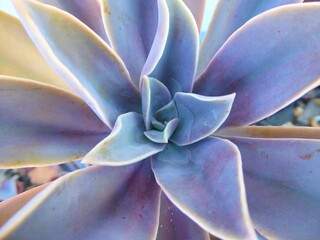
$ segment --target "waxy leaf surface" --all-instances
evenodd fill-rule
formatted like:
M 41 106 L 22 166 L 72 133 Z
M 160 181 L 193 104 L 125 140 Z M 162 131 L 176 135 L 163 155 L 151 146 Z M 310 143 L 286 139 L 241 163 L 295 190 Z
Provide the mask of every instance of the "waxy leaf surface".
M 115 125 L 110 135 L 99 143 L 96 147 L 85 156 L 84 163 L 114 166 L 124 165 L 140 161 L 161 151 L 162 151 L 165 145 L 159 143 L 155 143 L 148 139 L 143 133 L 145 129 L 142 115 L 132 112 L 120 116 L 117 120 Z
M 90 29 L 80 21 L 65 12 L 47 5 L 38 3 L 34 1 L 29 1 L 13 0 L 24 25 L 34 42 L 47 61 L 70 85 L 87 103 L 104 122 L 110 127 L 112 127 L 117 117 L 123 113 L 130 111 L 140 111 L 140 97 L 138 91 L 130 80 L 129 74 L 122 61 L 110 47 Z
M 221 131 L 224 135 L 238 146 L 243 160 L 243 164 L 249 209 L 254 223 L 258 231 L 267 238 L 276 239 L 316 239 L 320 237 L 319 225 L 320 223 L 320 174 L 318 170 L 320 167 L 320 128 L 296 127 L 240 127 Z
M 212 138 L 209 137 L 199 142 L 185 147 L 178 147 L 171 144 L 162 152 L 152 157 L 152 167 L 157 181 L 167 196 L 181 211 L 207 231 L 215 236 L 226 239 L 256 239 L 254 231 L 250 220 L 246 202 L 244 185 L 241 166 L 241 159 L 239 151 L 232 143 L 227 140 Z
M 230 114 L 223 126 L 237 126 L 248 125 L 260 120 L 276 112 L 318 85 L 320 81 L 320 69 L 316 63 L 320 61 L 320 20 L 318 16 L 320 12 L 320 4 L 316 3 L 308 4 L 293 4 L 273 9 L 258 16 L 247 23 L 228 39 L 226 43 L 215 56 L 206 70 L 195 84 L 194 92 L 203 95 L 222 95 L 236 93 L 236 97 Z
M 154 77 L 166 85 L 172 95 L 177 92 L 190 92 L 192 88 L 196 65 L 198 57 L 198 53 L 199 37 L 197 31 L 197 26 L 191 13 L 182 1 L 176 0 L 167 0 L 170 19 L 169 32 L 164 51 L 158 64 L 155 69 L 149 76 Z
M 93 147 L 100 141 L 109 134 L 110 130 L 103 124 L 86 104 L 79 98 L 72 94 L 61 89 L 57 88 L 34 81 L 16 78 L 0 77 L 0 94 L 1 110 L 0 121 L 0 151 L 1 159 L 0 164 L 1 168 L 7 168 L 33 166 L 50 165 L 80 159 Z
M 26 205 L 0 230 L 0 239 L 20 239 L 31 238 L 36 240 L 49 239 L 77 239 L 82 240 L 92 239 L 96 240 L 105 239 L 154 239 L 156 234 L 159 215 L 159 210 L 160 190 L 157 186 L 150 168 L 150 163 L 146 161 L 142 164 L 134 164 L 129 166 L 113 168 L 111 167 L 91 167 L 73 172 L 59 179 L 52 183 L 35 198 Z M 33 219 L 43 219 L 44 216 L 51 216 L 42 221 L 41 226 Z M 64 219 L 59 221 L 56 219 Z
M 199 75 L 203 72 L 219 49 L 230 36 L 234 32 L 239 28 L 246 22 L 255 16 L 263 12 L 268 10 L 282 5 L 294 3 L 299 3 L 303 0 L 273 0 L 263 1 L 241 0 L 219 0 L 213 16 L 210 23 L 208 30 L 201 45 L 200 50 L 199 65 L 198 63 L 197 75 Z
M 160 217 L 158 231 L 157 235 L 157 239 L 162 240 L 175 240 L 179 239 L 188 240 L 209 240 L 209 234 L 201 228 L 188 217 L 184 214 L 168 199 L 164 193 L 162 193 L 161 198 Z

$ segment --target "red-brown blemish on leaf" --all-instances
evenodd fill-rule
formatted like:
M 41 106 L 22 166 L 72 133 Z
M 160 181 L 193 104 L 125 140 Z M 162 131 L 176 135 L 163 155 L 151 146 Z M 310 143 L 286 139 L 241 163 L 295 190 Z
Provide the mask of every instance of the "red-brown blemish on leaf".
M 306 154 L 304 155 L 299 155 L 300 159 L 305 160 L 310 160 L 312 156 L 312 154 Z

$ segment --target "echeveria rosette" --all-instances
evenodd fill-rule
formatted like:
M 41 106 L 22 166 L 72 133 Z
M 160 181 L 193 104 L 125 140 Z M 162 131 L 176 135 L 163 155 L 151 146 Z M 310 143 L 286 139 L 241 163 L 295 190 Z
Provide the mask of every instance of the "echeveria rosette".
M 16 34 L 26 40 L 17 58 L 8 57 L 6 48 L 0 56 L 9 63 L 0 69 L 2 73 L 49 83 L 45 84 L 15 77 L 1 77 L 1 109 L 2 113 L 0 133 L 2 167 L 56 164 L 81 158 L 90 163 L 109 166 L 94 166 L 68 174 L 42 189 L 36 189 L 1 204 L 1 223 L 13 216 L 1 229 L 1 238 L 21 238 L 32 232 L 32 238 L 123 239 L 208 239 L 208 232 L 224 239 L 256 239 L 250 219 L 245 194 L 246 187 L 249 210 L 255 227 L 264 237 L 290 239 L 313 239 L 319 237 L 319 183 L 318 164 L 319 156 L 319 129 L 301 128 L 244 127 L 272 114 L 317 85 L 320 72 L 315 63 L 319 60 L 320 21 L 315 21 L 320 11 L 320 7 L 317 3 L 286 6 L 266 12 L 245 23 L 251 17 L 272 7 L 301 1 L 276 1 L 260 2 L 253 6 L 251 1 L 237 1 L 236 7 L 229 1 L 221 1 L 208 34 L 200 49 L 210 49 L 210 45 L 217 46 L 227 40 L 216 53 L 200 54 L 199 62 L 206 62 L 207 69 L 197 68 L 198 56 L 198 33 L 204 1 L 186 1 L 197 21 L 197 25 L 185 5 L 179 0 L 102 1 L 103 22 L 96 14 L 100 7 L 97 1 L 84 1 L 83 5 L 59 0 L 40 1 L 64 10 L 30 1 L 14 0 L 23 25 L 43 57 L 39 55 L 18 22 L 8 15 L 1 14 L 2 22 L 16 26 L 8 31 L 4 28 L 7 45 Z M 32 63 L 23 64 L 19 58 L 34 52 L 35 59 L 44 67 L 37 70 L 38 74 L 29 74 L 34 68 Z M 221 21 L 230 22 L 230 26 L 220 29 L 221 37 L 213 44 L 212 30 Z M 62 77 L 44 79 L 52 72 L 46 62 Z M 234 11 L 242 20 L 235 26 L 231 23 L 236 20 L 228 14 Z M 63 84 L 62 79 L 70 85 L 74 94 Z M 46 216 L 40 227 L 35 219 L 42 219 Z M 87 4 L 92 4 L 89 13 L 85 11 Z M 9 71 L 15 62 L 19 63 L 14 70 Z M 74 14 L 81 22 L 64 11 Z M 50 84 L 68 89 L 63 90 Z M 199 77 L 194 77 L 197 70 Z M 241 28 L 232 34 L 242 24 Z

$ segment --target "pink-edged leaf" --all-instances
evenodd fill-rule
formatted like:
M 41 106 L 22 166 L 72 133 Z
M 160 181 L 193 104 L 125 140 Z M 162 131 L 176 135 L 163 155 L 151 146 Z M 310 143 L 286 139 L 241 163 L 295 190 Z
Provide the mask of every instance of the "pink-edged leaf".
M 318 85 L 320 81 L 320 69 L 316 63 L 320 60 L 320 22 L 315 20 L 320 13 L 320 3 L 311 3 L 309 4 L 293 4 L 273 9 L 260 15 L 248 22 L 234 34 L 229 39 L 213 59 L 208 67 L 195 84 L 194 92 L 205 95 L 219 95 L 237 93 L 230 115 L 223 126 L 238 126 L 250 124 L 262 119 L 276 112 Z
M 219 49 L 230 36 L 234 32 L 250 19 L 259 14 L 270 9 L 283 5 L 288 4 L 295 3 L 299 3 L 303 0 L 274 0 L 262 1 L 240 0 L 220 0 L 218 3 L 206 34 L 201 45 L 200 50 L 199 65 L 198 63 L 197 75 L 199 75 L 203 72 Z
M 161 198 L 160 217 L 158 231 L 156 240 L 175 240 L 179 239 L 188 240 L 209 240 L 209 234 L 202 229 L 187 216 L 180 211 L 166 196 L 163 192 Z
M 43 185 L 33 188 L 32 189 L 15 196 L 2 202 L 0 202 L 0 227 L 6 222 L 20 209 L 31 199 L 48 185 L 49 184 L 43 184 Z
M 26 33 L 18 19 L 4 12 L 0 11 L 0 33 L 1 31 L 0 40 L 0 75 L 4 75 L 27 78 L 50 84 L 70 90 L 72 90 L 53 70 L 45 61 L 36 48 Z
M 320 231 L 319 227 L 320 223 L 320 209 L 319 198 L 315 199 L 309 197 L 285 186 L 280 183 L 270 180 L 266 180 L 258 176 L 252 176 L 245 172 L 245 181 L 247 192 L 248 203 L 251 217 L 256 229 L 267 239 L 288 239 L 292 240 L 311 239 L 319 239 L 320 235 Z
M 0 77 L 0 100 L 1 104 L 0 111 L 0 164 L 1 168 L 49 165 L 80 159 L 93 147 L 100 141 L 109 134 L 110 131 L 81 99 L 72 94 L 61 89 L 50 86 L 39 82 L 11 77 Z
M 153 142 L 144 135 L 145 128 L 142 115 L 132 112 L 119 116 L 113 129 L 109 136 L 104 139 L 98 144 L 84 157 L 83 162 L 89 164 L 112 166 L 119 166 L 134 163 L 145 159 L 163 150 L 166 144 Z
M 136 86 L 139 86 L 140 79 L 142 70 L 146 62 L 157 32 L 162 31 L 164 26 L 168 25 L 168 20 L 158 23 L 159 20 L 162 20 L 164 8 L 165 8 L 163 0 L 153 1 L 147 1 L 141 0 L 137 1 L 125 0 L 119 0 L 115 1 L 111 0 L 103 0 L 103 16 L 106 30 L 111 43 L 111 45 L 123 60 L 129 71 L 132 79 Z M 158 51 L 162 52 L 165 44 L 166 37 L 159 39 L 159 36 L 156 38 L 164 43 L 158 45 Z
M 152 157 L 152 167 L 157 181 L 167 196 L 180 210 L 203 228 L 203 229 L 216 236 L 225 239 L 256 239 L 255 233 L 250 220 L 247 206 L 241 164 L 241 156 L 236 146 L 227 140 L 208 137 L 200 142 L 184 147 L 178 147 L 169 143 L 164 151 Z
M 160 190 L 155 181 L 151 170 L 149 161 L 144 162 L 123 167 L 91 167 L 73 172 L 59 179 L 52 183 L 35 198 L 26 205 L 6 223 L 0 231 L 0 239 L 24 239 L 28 238 L 37 239 L 114 239 L 154 239 L 157 231 L 160 205 Z
M 0 114 L 0 164 L 1 168 L 49 165 L 80 159 L 93 147 L 106 136 L 111 132 L 81 99 L 61 89 L 30 80 L 5 77 L 0 77 L 0 99 L 1 105 Z
M 258 231 L 267 238 L 276 239 L 318 239 L 320 236 L 320 231 L 319 227 L 320 221 L 320 173 L 318 170 L 320 167 L 320 128 L 294 127 L 249 127 L 241 128 L 221 130 L 222 134 L 237 145 L 241 153 L 243 164 L 249 209 L 254 223 Z
M 206 0 L 183 0 L 188 7 L 192 13 L 197 23 L 198 29 L 199 33 L 200 32 L 204 15 L 205 8 L 206 2 Z
M 101 6 L 98 0 L 80 0 L 82 1 L 74 0 L 37 0 L 37 1 L 57 7 L 63 10 L 68 12 L 72 15 L 76 17 L 85 24 L 89 27 L 97 34 L 107 43 L 109 43 L 108 38 L 104 29 L 101 12 Z
M 15 5 L 21 19 L 28 33 L 46 60 L 62 77 L 87 103 L 108 126 L 112 127 L 117 117 L 123 113 L 130 111 L 141 111 L 139 90 L 133 85 L 130 79 L 128 71 L 122 61 L 110 47 L 90 29 L 76 18 L 65 12 L 51 6 L 32 1 L 14 0 Z
M 150 75 L 151 76 L 159 80 L 166 85 L 172 95 L 177 92 L 190 92 L 192 88 L 198 56 L 199 38 L 196 23 L 190 11 L 182 1 L 178 0 L 167 0 L 167 4 L 168 6 L 170 19 L 169 20 L 169 32 L 164 51 L 159 62 L 155 69 Z

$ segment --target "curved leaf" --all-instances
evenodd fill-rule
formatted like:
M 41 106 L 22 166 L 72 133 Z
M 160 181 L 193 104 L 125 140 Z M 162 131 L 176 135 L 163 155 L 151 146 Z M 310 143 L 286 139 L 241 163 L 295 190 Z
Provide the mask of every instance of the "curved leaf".
M 216 8 L 208 29 L 200 48 L 199 65 L 198 63 L 197 75 L 200 75 L 206 68 L 212 59 L 219 49 L 230 36 L 234 32 L 250 19 L 259 14 L 270 9 L 287 4 L 304 2 L 301 0 L 274 0 L 262 1 L 240 0 L 220 0 Z
M 45 239 L 75 239 L 84 240 L 91 239 L 95 240 L 102 239 L 154 239 L 156 234 L 158 223 L 160 203 L 160 190 L 155 181 L 151 171 L 149 162 L 147 160 L 142 164 L 134 164 L 129 166 L 113 168 L 111 167 L 91 167 L 70 173 L 52 183 L 35 198 L 26 205 L 6 223 L 0 231 L 0 239 L 22 239 L 31 238 L 36 240 Z
M 1 31 L 0 40 L 0 75 L 6 75 L 27 78 L 50 84 L 64 88 L 68 90 L 72 90 L 49 66 L 42 57 L 29 38 L 22 26 L 16 18 L 4 12 L 0 11 L 0 33 Z
M 188 7 L 192 13 L 197 23 L 198 28 L 198 32 L 200 32 L 202 23 L 203 20 L 206 3 L 206 0 L 183 0 Z
M 123 60 L 127 67 L 134 83 L 138 86 L 140 81 L 141 73 L 146 61 L 153 43 L 156 34 L 166 23 L 158 23 L 162 16 L 163 6 L 162 0 L 147 1 L 141 0 L 137 1 L 125 0 L 119 0 L 115 1 L 111 0 L 102 0 L 103 8 L 103 15 L 105 26 L 107 32 L 112 46 Z M 162 38 L 161 41 L 165 42 L 166 38 Z M 161 47 L 157 50 L 161 52 Z M 164 43 L 162 43 L 162 44 L 164 48 Z
M 196 83 L 194 88 L 195 92 L 204 95 L 221 95 L 233 93 L 237 94 L 230 115 L 223 126 L 239 126 L 251 124 L 276 112 L 318 85 L 320 81 L 320 69 L 317 64 L 320 60 L 320 22 L 315 20 L 320 13 L 320 3 L 310 3 L 308 4 L 294 4 L 276 8 L 262 14 L 248 22 L 234 34 L 228 40 L 211 62 L 209 66 Z
M 199 39 L 197 27 L 191 12 L 183 2 L 179 0 L 166 0 L 168 6 L 170 19 L 169 20 L 169 32 L 165 47 L 163 54 L 154 71 L 149 76 L 156 78 L 166 85 L 172 95 L 177 92 L 190 92 L 192 88 L 196 66 L 198 58 L 198 51 Z
M 145 129 L 142 115 L 132 112 L 119 116 L 113 129 L 109 136 L 103 140 L 84 157 L 83 163 L 112 166 L 117 166 L 129 164 L 140 161 L 163 150 L 165 144 L 155 143 L 148 139 L 144 134 Z
M 294 127 L 247 127 L 243 128 L 236 128 L 222 131 L 223 136 L 228 138 L 238 146 L 243 160 L 243 164 L 249 209 L 254 223 L 258 231 L 267 238 L 276 239 L 316 239 L 320 237 L 319 225 L 320 223 L 320 173 L 318 170 L 320 166 L 320 128 Z
M 186 147 L 178 147 L 168 143 L 166 150 L 152 157 L 152 166 L 157 182 L 170 200 L 185 214 L 198 224 L 205 230 L 214 235 L 220 238 L 227 239 L 256 239 L 249 215 L 246 202 L 244 185 L 241 166 L 241 156 L 236 146 L 227 140 L 212 138 L 209 137 L 204 140 Z
M 152 119 L 157 111 L 159 110 L 166 105 L 171 101 L 171 97 L 170 93 L 166 87 L 161 82 L 156 79 L 145 76 L 142 80 L 141 83 L 141 89 L 142 107 L 143 117 L 145 124 L 147 130 L 150 130 L 151 126 Z
M 112 127 L 117 117 L 123 113 L 131 111 L 141 111 L 139 93 L 130 80 L 128 72 L 120 58 L 115 54 L 109 46 L 90 29 L 77 19 L 63 11 L 53 7 L 33 1 L 14 0 L 15 5 L 25 27 L 34 42 L 47 61 L 75 90 L 108 126 Z
M 166 124 L 168 125 L 165 126 L 163 131 L 155 130 L 144 131 L 144 135 L 152 141 L 158 143 L 168 143 L 169 140 L 178 125 L 179 121 L 179 119 L 177 118 L 175 118 L 173 119 Z
M 79 98 L 63 90 L 37 82 L 23 79 L 4 77 L 0 77 L 0 147 L 0 168 L 6 168 L 49 165 L 80 159 L 93 147 L 106 136 L 108 135 L 110 130 L 103 124 L 86 104 Z
M 218 129 L 226 119 L 230 111 L 235 94 L 227 95 L 229 96 L 214 97 L 210 97 L 187 93 L 176 93 L 174 97 L 174 101 L 176 106 L 179 118 L 179 123 L 176 129 L 171 138 L 171 141 L 180 146 L 191 144 L 200 140 L 208 136 Z
M 33 188 L 32 189 L 15 196 L 2 202 L 0 202 L 0 213 L 1 211 L 0 218 L 0 227 L 6 222 L 20 209 L 37 194 L 45 188 L 48 184 L 43 184 L 43 185 Z
M 37 0 L 37 1 L 57 7 L 63 10 L 68 12 L 72 15 L 76 17 L 85 24 L 89 27 L 97 34 L 107 43 L 110 43 L 104 29 L 101 12 L 101 6 L 98 0 L 80 0 L 82 1 L 74 0 L 67 0 L 69 1 L 61 0 Z

